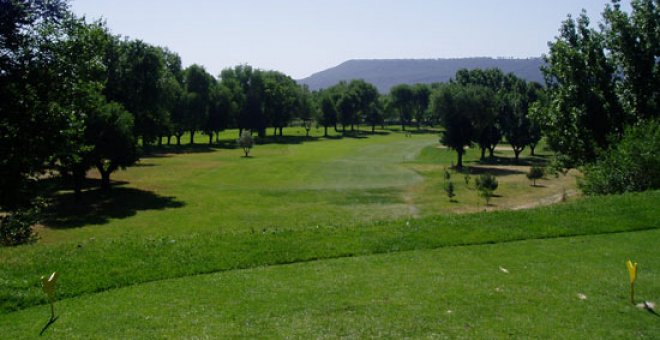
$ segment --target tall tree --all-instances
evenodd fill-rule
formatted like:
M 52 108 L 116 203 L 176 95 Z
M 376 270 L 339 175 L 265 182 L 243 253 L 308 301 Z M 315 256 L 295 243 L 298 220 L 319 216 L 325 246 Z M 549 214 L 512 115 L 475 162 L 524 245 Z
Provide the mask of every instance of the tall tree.
M 464 86 L 452 84 L 440 87 L 433 93 L 431 103 L 433 112 L 440 118 L 441 122 L 445 129 L 441 138 L 441 143 L 445 145 L 450 149 L 455 150 L 457 154 L 457 161 L 456 168 L 461 169 L 463 165 L 462 159 L 465 152 L 465 147 L 471 146 L 474 139 L 475 130 L 472 119 L 480 108 L 479 99 L 484 92 L 483 87 L 469 86 Z
M 110 177 L 112 173 L 118 169 L 126 167 L 135 163 L 138 158 L 137 143 L 133 135 L 133 118 L 131 114 L 123 108 L 120 103 L 112 102 L 105 105 L 94 115 L 89 118 L 86 127 L 86 134 L 93 142 L 93 151 L 89 157 L 101 175 L 101 189 L 105 191 L 110 190 Z
M 140 137 L 145 147 L 154 142 L 160 134 L 161 122 L 166 111 L 162 109 L 163 72 L 166 71 L 162 53 L 160 49 L 139 40 L 124 41 L 120 44 L 119 51 L 120 65 L 119 80 L 110 83 L 116 88 L 107 89 L 109 101 L 118 101 L 130 112 L 134 115 L 135 123 L 134 133 L 136 137 Z
M 359 126 L 362 120 L 367 118 L 367 117 L 372 111 L 373 106 L 377 103 L 379 95 L 377 88 L 372 84 L 360 79 L 356 80 L 352 80 L 348 86 L 348 91 L 353 93 L 355 101 L 354 109 L 356 110 L 355 114 L 353 115 L 354 123 L 357 124 L 359 131 Z
M 429 122 L 428 111 L 430 96 L 431 91 L 429 86 L 425 84 L 417 84 L 413 86 L 413 108 L 414 116 L 416 123 L 417 129 L 421 129 L 421 124 L 425 124 Z
M 390 90 L 391 104 L 394 109 L 398 111 L 402 130 L 406 131 L 405 130 L 406 125 L 412 120 L 413 111 L 415 106 L 414 92 L 411 86 L 406 84 L 401 84 L 396 86 L 395 86 Z
M 620 0 L 613 0 L 611 5 L 607 6 L 603 14 L 604 21 L 603 32 L 605 39 L 605 45 L 609 51 L 612 61 L 617 67 L 617 71 L 614 75 L 617 79 L 619 97 L 622 105 L 631 116 L 631 121 L 657 117 L 660 107 L 660 3 L 656 0 L 634 0 L 630 2 L 632 9 L 630 15 L 621 9 Z
M 279 128 L 279 135 L 282 136 L 284 127 L 288 125 L 290 121 L 297 112 L 301 103 L 301 90 L 297 83 L 290 77 L 275 71 L 264 72 L 264 113 L 267 117 L 269 123 L 274 129 L 274 136 Z
M 213 132 L 209 122 L 209 114 L 211 94 L 211 87 L 215 84 L 215 79 L 201 65 L 194 64 L 185 69 L 184 74 L 184 81 L 187 94 L 186 127 L 190 135 L 190 144 L 194 144 L 194 136 L 196 131 L 202 129 L 208 134 L 212 143 Z
M 67 6 L 65 1 L 25 0 L 1 1 L 0 19 L 0 155 L 0 208 L 12 210 L 29 203 L 33 197 L 32 180 L 50 164 L 64 140 L 61 132 L 68 130 L 67 113 L 56 105 L 52 105 L 54 99 L 48 87 L 57 83 L 57 76 L 51 66 L 55 61 L 50 50 L 51 33 L 45 28 L 58 23 L 66 16 Z
M 337 111 L 336 106 L 331 95 L 327 92 L 323 92 L 320 96 L 320 108 L 321 114 L 319 122 L 324 128 L 324 137 L 328 137 L 328 127 L 334 126 L 336 130 L 337 120 Z
M 545 58 L 547 66 L 543 68 L 547 85 L 550 105 L 546 119 L 548 142 L 553 149 L 565 155 L 572 165 L 593 161 L 599 151 L 608 147 L 611 134 L 620 134 L 627 121 L 615 94 L 615 67 L 607 57 L 605 51 L 605 40 L 600 33 L 589 27 L 589 19 L 584 11 L 576 20 L 570 17 L 562 23 L 559 36 L 549 44 L 550 52 Z

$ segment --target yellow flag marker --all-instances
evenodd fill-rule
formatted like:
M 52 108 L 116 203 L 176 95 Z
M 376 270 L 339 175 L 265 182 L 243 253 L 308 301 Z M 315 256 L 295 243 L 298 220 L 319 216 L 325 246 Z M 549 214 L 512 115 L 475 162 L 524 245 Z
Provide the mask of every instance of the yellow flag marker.
M 42 276 L 41 279 L 42 285 L 42 289 L 48 297 L 51 308 L 51 320 L 54 320 L 55 316 L 54 310 L 55 292 L 55 286 L 59 276 L 58 272 L 54 272 L 47 278 Z
M 634 284 L 636 280 L 637 274 L 637 265 L 636 261 L 634 264 L 631 260 L 626 261 L 626 266 L 628 270 L 630 279 L 630 295 L 631 303 L 635 305 L 634 298 Z

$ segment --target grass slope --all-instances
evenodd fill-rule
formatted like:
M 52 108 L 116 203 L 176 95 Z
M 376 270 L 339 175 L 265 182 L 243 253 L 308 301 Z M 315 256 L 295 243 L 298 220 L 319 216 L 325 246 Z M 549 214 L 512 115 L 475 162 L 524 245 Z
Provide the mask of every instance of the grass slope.
M 528 239 L 618 232 L 659 228 L 660 214 L 657 204 L 660 200 L 660 191 L 647 193 L 593 198 L 547 207 L 530 210 L 427 217 L 415 220 L 397 220 L 346 227 L 326 225 L 292 229 L 276 228 L 261 228 L 251 233 L 193 232 L 175 237 L 127 237 L 120 239 L 91 239 L 83 242 L 22 247 L 0 249 L 0 290 L 1 310 L 5 312 L 43 303 L 44 299 L 39 287 L 39 276 L 58 270 L 62 276 L 59 292 L 61 297 L 72 297 L 145 282 L 211 272 L 331 258 L 463 245 L 492 243 Z
M 454 247 L 428 251 L 416 251 L 258 268 L 155 282 L 57 302 L 59 318 L 44 334 L 58 338 L 248 337 L 266 338 L 369 337 L 420 338 L 424 337 L 479 338 L 528 337 L 535 338 L 654 338 L 660 333 L 660 317 L 633 307 L 628 301 L 628 280 L 624 260 L 632 258 L 640 263 L 637 297 L 658 302 L 660 289 L 660 264 L 657 260 L 657 245 L 660 240 L 660 230 L 545 240 L 532 240 L 502 244 Z M 40 332 L 49 315 L 48 307 L 41 306 L 0 316 L 3 338 L 35 337 Z M 587 295 L 585 300 L 578 299 L 578 294 Z

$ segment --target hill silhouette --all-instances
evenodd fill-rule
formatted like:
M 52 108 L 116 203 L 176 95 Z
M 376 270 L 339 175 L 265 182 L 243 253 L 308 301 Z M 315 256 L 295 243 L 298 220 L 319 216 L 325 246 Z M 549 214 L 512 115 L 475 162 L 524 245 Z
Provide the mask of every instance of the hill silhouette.
M 314 74 L 306 78 L 298 80 L 299 83 L 307 85 L 312 90 L 323 89 L 334 85 L 343 80 L 362 79 L 375 85 L 381 93 L 387 93 L 392 86 L 404 83 L 408 84 L 446 82 L 455 75 L 456 71 L 463 68 L 472 69 L 498 68 L 507 73 L 513 73 L 525 80 L 543 83 L 543 76 L 540 69 L 544 61 L 540 58 L 514 59 L 478 57 L 477 58 L 437 59 L 377 59 L 369 60 L 365 59 L 349 60 L 339 65 Z

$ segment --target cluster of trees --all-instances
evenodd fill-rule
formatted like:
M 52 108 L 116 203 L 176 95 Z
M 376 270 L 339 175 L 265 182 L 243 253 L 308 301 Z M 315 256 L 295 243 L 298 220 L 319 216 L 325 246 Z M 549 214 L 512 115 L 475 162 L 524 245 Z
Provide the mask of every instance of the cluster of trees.
M 611 4 L 606 6 L 598 29 L 592 28 L 585 12 L 575 19 L 569 16 L 561 25 L 559 37 L 549 44 L 550 50 L 546 58 L 547 66 L 543 69 L 546 79 L 548 96 L 547 105 L 540 107 L 539 112 L 550 147 L 561 155 L 560 161 L 564 167 L 584 166 L 586 178 L 583 187 L 586 193 L 600 194 L 660 188 L 658 169 L 660 162 L 657 150 L 658 140 L 658 118 L 660 107 L 660 16 L 658 0 L 631 0 L 631 13 L 623 12 L 619 0 L 613 0 Z
M 167 49 L 113 35 L 102 22 L 89 23 L 72 15 L 65 0 L 2 1 L 0 20 L 0 179 L 0 208 L 11 211 L 28 205 L 34 196 L 34 182 L 46 171 L 54 170 L 71 179 L 76 193 L 80 194 L 84 178 L 89 168 L 96 168 L 102 175 L 101 188 L 109 189 L 111 172 L 135 162 L 139 156 L 139 146 L 145 149 L 164 140 L 169 144 L 173 136 L 180 145 L 183 134 L 188 133 L 193 144 L 196 131 L 201 131 L 209 137 L 210 144 L 225 127 L 236 127 L 264 134 L 268 125 L 281 130 L 294 118 L 306 118 L 312 115 L 311 95 L 291 78 L 279 72 L 255 70 L 248 66 L 240 66 L 222 71 L 219 81 L 198 64 L 183 69 L 179 55 Z
M 504 137 L 514 149 L 516 163 L 520 154 L 528 145 L 533 151 L 541 137 L 540 127 L 534 118 L 535 109 L 543 103 L 544 91 L 540 84 L 527 82 L 511 74 L 504 74 L 495 68 L 487 70 L 460 70 L 449 84 L 437 84 L 431 93 L 430 106 L 431 117 L 437 117 L 445 130 L 440 141 L 457 152 L 458 159 L 456 167 L 461 168 L 465 148 L 475 144 L 480 147 L 482 161 L 486 156 L 486 150 L 492 158 L 496 146 Z
M 604 9 L 602 23 L 598 30 L 591 27 L 589 18 L 584 12 L 576 19 L 569 16 L 561 25 L 559 37 L 549 44 L 550 50 L 546 58 L 547 65 L 543 70 L 548 90 L 548 103 L 541 111 L 550 146 L 564 156 L 563 161 L 566 166 L 579 166 L 596 161 L 604 151 L 620 140 L 627 126 L 641 124 L 652 119 L 657 119 L 660 106 L 660 16 L 657 0 L 631 0 L 632 13 L 626 13 L 621 9 L 619 0 L 614 0 Z

